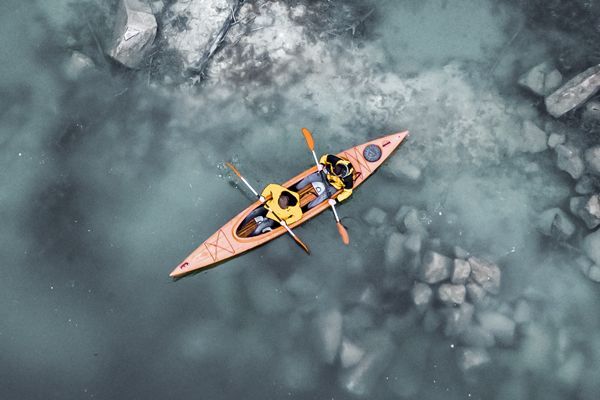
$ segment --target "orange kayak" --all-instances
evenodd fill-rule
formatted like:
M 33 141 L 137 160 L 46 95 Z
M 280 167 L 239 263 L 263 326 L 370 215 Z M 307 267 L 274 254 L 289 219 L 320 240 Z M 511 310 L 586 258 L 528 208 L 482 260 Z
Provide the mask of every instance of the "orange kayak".
M 171 277 L 178 278 L 193 272 L 198 272 L 215 266 L 227 260 L 266 243 L 286 233 L 285 227 L 279 226 L 271 231 L 254 236 L 247 236 L 252 230 L 251 222 L 245 221 L 250 213 L 262 205 L 260 201 L 256 201 L 232 219 L 211 236 L 194 251 L 170 273 Z M 386 136 L 364 143 L 341 152 L 336 155 L 350 161 L 355 171 L 353 190 L 368 179 L 398 147 L 408 135 L 408 130 Z M 293 228 L 302 224 L 322 212 L 329 207 L 328 201 L 324 201 L 303 213 L 302 219 L 289 226 Z M 310 185 L 299 192 L 301 206 L 304 207 L 317 196 L 313 187 Z M 282 184 L 288 188 L 292 187 L 305 177 L 317 171 L 316 165 Z M 336 198 L 342 191 L 339 191 L 331 197 Z

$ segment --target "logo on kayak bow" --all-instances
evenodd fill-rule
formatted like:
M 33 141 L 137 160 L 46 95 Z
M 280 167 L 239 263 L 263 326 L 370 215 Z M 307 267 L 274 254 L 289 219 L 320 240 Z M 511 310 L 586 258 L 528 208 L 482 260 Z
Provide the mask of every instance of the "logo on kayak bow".
M 382 151 L 380 147 L 378 145 L 374 144 L 370 144 L 364 148 L 363 152 L 363 156 L 366 160 L 370 162 L 374 162 L 378 161 L 381 157 L 382 155 Z

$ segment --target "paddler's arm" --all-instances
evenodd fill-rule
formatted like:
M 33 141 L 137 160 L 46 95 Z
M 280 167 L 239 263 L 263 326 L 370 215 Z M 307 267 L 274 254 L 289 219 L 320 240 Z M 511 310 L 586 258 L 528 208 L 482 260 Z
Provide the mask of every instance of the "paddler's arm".
M 273 190 L 278 185 L 272 184 L 268 184 L 263 190 L 260 196 L 259 200 L 263 203 L 273 198 Z
M 344 201 L 346 199 L 351 196 L 352 192 L 352 190 L 350 189 L 343 189 L 343 191 L 337 196 L 336 200 L 340 202 Z

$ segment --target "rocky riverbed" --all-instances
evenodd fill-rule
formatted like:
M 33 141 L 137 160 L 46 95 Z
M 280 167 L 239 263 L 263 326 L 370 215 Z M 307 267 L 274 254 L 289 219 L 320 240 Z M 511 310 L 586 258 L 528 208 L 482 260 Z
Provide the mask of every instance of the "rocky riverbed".
M 8 0 L 0 5 L 1 54 L 0 77 L 0 252 L 3 262 L 0 350 L 2 356 L 0 398 L 263 398 L 468 399 L 597 399 L 600 368 L 600 145 L 600 84 L 599 5 L 588 1 L 413 1 L 135 0 L 31 2 Z M 378 136 L 407 129 L 411 139 L 339 209 L 352 243 L 344 247 L 328 212 L 295 231 L 313 250 L 307 257 L 287 236 L 205 273 L 171 283 L 169 270 L 252 199 L 222 164 L 232 160 L 255 186 L 286 180 L 312 163 L 299 129 L 305 125 L 313 131 L 318 152 L 334 152 Z

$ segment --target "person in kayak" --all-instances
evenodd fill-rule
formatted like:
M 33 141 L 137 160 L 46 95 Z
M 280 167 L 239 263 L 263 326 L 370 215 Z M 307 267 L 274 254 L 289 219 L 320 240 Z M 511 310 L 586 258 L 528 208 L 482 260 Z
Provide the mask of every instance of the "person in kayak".
M 324 165 L 324 169 L 326 172 L 326 177 L 330 184 L 338 190 L 343 190 L 336 199 L 340 202 L 351 196 L 354 182 L 354 169 L 351 163 L 346 159 L 330 154 L 326 154 L 321 157 L 320 164 Z
M 301 219 L 303 214 L 300 204 L 298 194 L 278 184 L 270 184 L 261 192 L 260 201 L 265 205 L 254 210 L 244 221 L 243 224 L 252 219 L 258 224 L 250 236 L 255 236 L 262 233 L 270 231 L 282 221 L 289 225 L 294 223 Z
M 339 190 L 343 190 L 336 199 L 341 202 L 346 199 L 351 195 L 354 181 L 354 169 L 351 163 L 347 160 L 335 155 L 327 154 L 322 156 L 319 162 L 319 171 L 309 175 L 299 182 L 296 187 L 299 191 L 311 183 L 317 193 L 317 198 L 307 204 L 309 210 L 334 195 Z M 322 171 L 327 179 L 323 179 L 323 175 Z

